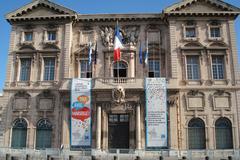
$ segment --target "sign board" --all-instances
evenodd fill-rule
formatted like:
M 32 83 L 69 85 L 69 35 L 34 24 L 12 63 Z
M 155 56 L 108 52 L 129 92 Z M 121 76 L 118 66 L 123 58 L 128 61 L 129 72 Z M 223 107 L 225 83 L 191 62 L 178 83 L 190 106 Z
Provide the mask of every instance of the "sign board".
M 166 79 L 164 78 L 146 78 L 145 80 L 145 84 L 146 104 L 146 147 L 149 148 L 153 148 L 158 147 L 160 148 L 167 147 L 167 105 L 166 84 Z
M 70 135 L 71 147 L 75 148 L 90 147 L 91 147 L 91 79 L 85 78 L 82 78 L 78 79 L 73 79 L 72 81 L 71 94 L 71 131 Z

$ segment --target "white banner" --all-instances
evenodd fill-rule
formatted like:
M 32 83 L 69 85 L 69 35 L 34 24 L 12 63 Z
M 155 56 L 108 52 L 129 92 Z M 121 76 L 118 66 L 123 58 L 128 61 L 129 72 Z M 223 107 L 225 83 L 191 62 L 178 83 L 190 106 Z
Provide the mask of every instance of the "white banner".
M 166 83 L 166 79 L 164 78 L 146 78 L 145 80 L 145 84 L 146 104 L 146 144 L 147 148 L 156 147 L 167 147 L 167 106 Z
M 71 98 L 71 131 L 70 135 L 71 147 L 76 148 L 87 147 L 91 147 L 91 79 L 83 78 L 79 79 L 72 79 Z

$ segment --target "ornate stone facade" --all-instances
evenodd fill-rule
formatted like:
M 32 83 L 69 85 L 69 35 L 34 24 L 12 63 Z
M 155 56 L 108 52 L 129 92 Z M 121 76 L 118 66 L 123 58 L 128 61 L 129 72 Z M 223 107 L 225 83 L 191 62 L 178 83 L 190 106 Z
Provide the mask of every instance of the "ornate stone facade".
M 145 150 L 145 115 L 146 111 L 145 104 L 144 77 L 160 76 L 167 78 L 168 102 L 168 149 L 177 150 L 184 150 L 191 149 L 190 135 L 191 120 L 200 119 L 204 123 L 205 145 L 204 149 L 218 149 L 216 138 L 216 121 L 223 117 L 231 122 L 232 145 L 229 149 L 239 149 L 239 108 L 240 104 L 239 79 L 234 21 L 240 12 L 239 8 L 227 4 L 221 1 L 211 0 L 202 1 L 198 0 L 189 0 L 180 2 L 166 9 L 162 13 L 152 14 L 146 14 L 82 15 L 46 0 L 37 0 L 5 16 L 7 20 L 11 25 L 10 44 L 6 79 L 3 95 L 0 99 L 0 147 L 11 147 L 12 141 L 13 126 L 16 119 L 23 118 L 27 123 L 27 129 L 26 148 L 36 148 L 36 135 L 38 122 L 42 119 L 48 119 L 52 126 L 51 139 L 51 148 L 59 148 L 62 143 L 66 149 L 70 147 L 69 135 L 70 95 L 71 78 L 86 77 L 91 76 L 93 81 L 92 96 L 92 148 L 104 150 L 109 149 L 109 115 L 129 115 L 129 149 Z M 116 79 L 113 53 L 114 27 L 118 21 L 124 45 L 122 52 L 121 64 L 125 74 L 122 78 Z M 97 44 L 97 65 L 93 63 L 90 70 L 83 70 L 83 63 L 88 60 L 88 44 L 91 40 L 94 49 Z M 149 50 L 149 63 L 153 61 L 160 66 L 152 72 L 148 64 L 139 64 L 139 45 L 143 42 L 143 51 Z M 22 72 L 24 64 L 30 68 L 27 75 Z M 192 70 L 190 60 L 196 62 L 197 70 Z M 47 76 L 46 72 L 47 64 L 51 65 L 52 69 Z M 216 71 L 217 65 L 222 67 L 222 71 Z

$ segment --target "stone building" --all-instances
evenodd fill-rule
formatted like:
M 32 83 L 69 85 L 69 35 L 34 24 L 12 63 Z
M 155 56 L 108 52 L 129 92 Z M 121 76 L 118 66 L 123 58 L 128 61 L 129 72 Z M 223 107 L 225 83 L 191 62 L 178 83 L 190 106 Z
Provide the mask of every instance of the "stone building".
M 92 78 L 92 101 L 91 105 L 92 125 L 92 138 L 91 148 L 103 151 L 107 151 L 112 148 L 120 148 L 144 151 L 148 149 L 146 145 L 146 105 L 144 84 L 146 77 L 159 77 L 166 78 L 167 84 L 167 128 L 168 136 L 166 149 L 173 151 L 192 150 L 233 150 L 239 149 L 239 118 L 238 118 L 240 102 L 237 54 L 234 21 L 240 12 L 239 8 L 218 0 L 184 0 L 165 9 L 162 13 L 142 14 L 101 14 L 83 15 L 47 0 L 34 0 L 28 4 L 6 15 L 6 20 L 11 24 L 10 43 L 7 66 L 6 78 L 3 95 L 0 99 L 0 114 L 1 118 L 0 141 L 1 147 L 38 149 L 51 148 L 59 148 L 63 144 L 65 149 L 70 149 L 70 122 L 71 78 Z M 117 63 L 113 61 L 113 55 L 114 31 L 117 20 L 121 31 L 124 46 L 121 50 L 122 54 L 121 60 Z M 124 96 L 122 103 L 116 103 L 114 92 L 120 84 Z M 144 53 L 148 49 L 148 63 L 140 64 L 140 42 Z M 91 41 L 94 54 L 91 58 L 98 61 L 89 65 L 89 45 Z M 116 78 L 118 74 L 120 78 Z

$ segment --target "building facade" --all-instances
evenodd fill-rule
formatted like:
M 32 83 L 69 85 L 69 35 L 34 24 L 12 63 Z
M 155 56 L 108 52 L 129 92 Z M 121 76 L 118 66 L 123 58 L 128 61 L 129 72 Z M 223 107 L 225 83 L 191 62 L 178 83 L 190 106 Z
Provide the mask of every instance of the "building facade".
M 162 13 L 148 14 L 105 14 L 83 15 L 47 0 L 35 0 L 6 16 L 6 18 L 12 27 L 10 39 L 4 95 L 0 99 L 1 118 L 0 143 L 1 147 L 38 149 L 53 148 L 59 148 L 63 144 L 65 149 L 70 148 L 70 122 L 71 78 L 92 78 L 92 101 L 91 108 L 92 126 L 92 141 L 91 148 L 104 151 L 114 148 L 120 148 L 146 151 L 146 106 L 144 82 L 146 78 L 166 78 L 167 84 L 167 118 L 168 144 L 166 149 L 177 151 L 184 150 L 230 150 L 239 149 L 239 108 L 240 104 L 238 65 L 237 59 L 236 38 L 234 27 L 234 21 L 240 12 L 239 8 L 218 0 L 185 0 L 164 9 Z M 124 48 L 121 49 L 121 60 L 117 63 L 113 61 L 114 41 L 114 31 L 117 20 L 123 37 Z M 147 64 L 144 55 L 140 64 L 140 43 L 144 52 L 148 51 Z M 124 95 L 120 104 L 115 94 L 115 90 L 121 90 Z M 92 62 L 89 66 L 89 45 L 92 41 Z

